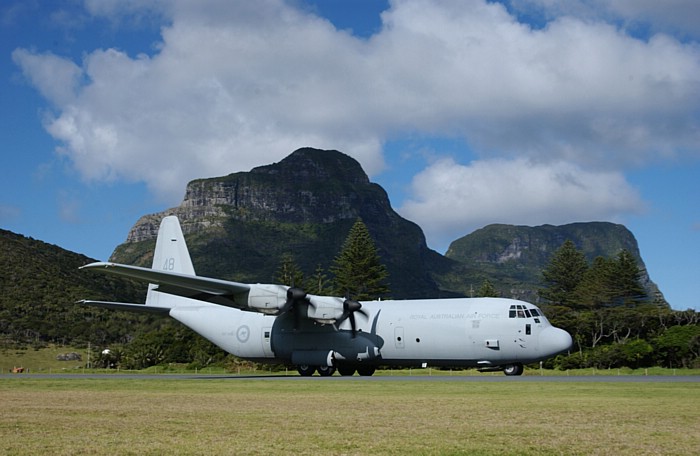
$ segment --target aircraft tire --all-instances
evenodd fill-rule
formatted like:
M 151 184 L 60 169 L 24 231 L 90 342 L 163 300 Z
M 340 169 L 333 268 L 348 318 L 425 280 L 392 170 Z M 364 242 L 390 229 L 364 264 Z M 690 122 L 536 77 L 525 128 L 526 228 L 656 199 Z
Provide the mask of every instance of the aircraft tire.
M 300 376 L 307 377 L 312 376 L 316 370 L 316 366 L 302 365 L 297 365 L 297 370 L 300 375 Z
M 360 376 L 372 376 L 375 372 L 376 369 L 375 366 L 362 366 L 357 368 L 357 371 Z
M 523 365 L 519 363 L 513 363 L 515 364 L 510 364 L 505 366 L 503 371 L 506 376 L 521 376 L 524 370 Z
M 354 375 L 356 370 L 354 367 L 350 366 L 339 366 L 338 369 L 337 369 L 341 376 L 350 376 Z
M 336 369 L 335 367 L 329 366 L 318 366 L 317 370 L 320 376 L 324 377 L 328 377 L 331 376 L 335 373 Z

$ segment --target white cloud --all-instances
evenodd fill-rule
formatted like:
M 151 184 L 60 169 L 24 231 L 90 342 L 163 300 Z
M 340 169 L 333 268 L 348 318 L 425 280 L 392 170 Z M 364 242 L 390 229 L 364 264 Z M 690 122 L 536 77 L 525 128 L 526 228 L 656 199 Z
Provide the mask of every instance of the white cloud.
M 33 53 L 23 49 L 17 49 L 12 54 L 13 61 L 22 68 L 25 75 L 47 100 L 61 109 L 73 102 L 80 82 L 81 68 L 73 62 L 50 53 L 42 54 Z
M 676 33 L 697 39 L 700 35 L 700 10 L 696 0 L 666 0 L 662 1 L 654 0 L 513 0 L 511 3 L 516 11 L 523 11 L 531 13 L 538 13 L 550 19 L 567 15 L 582 18 L 588 20 L 603 20 L 620 22 L 626 27 L 647 27 L 654 33 Z
M 143 181 L 170 203 L 178 202 L 188 179 L 225 174 L 280 160 L 294 149 L 305 146 L 339 149 L 357 158 L 372 176 L 383 169 L 382 143 L 403 134 L 461 137 L 483 158 L 500 157 L 506 161 L 483 161 L 479 166 L 506 168 L 494 174 L 515 177 L 514 166 L 531 178 L 516 191 L 533 191 L 534 201 L 545 200 L 546 189 L 561 192 L 549 206 L 541 201 L 536 208 L 575 206 L 584 195 L 572 185 L 557 184 L 552 175 L 566 167 L 596 196 L 604 194 L 592 185 L 624 193 L 628 204 L 616 205 L 604 198 L 588 200 L 594 215 L 612 215 L 636 205 L 619 171 L 651 160 L 700 151 L 700 47 L 660 35 L 648 41 L 640 41 L 603 22 L 569 16 L 556 18 L 540 31 L 518 22 L 502 5 L 473 0 L 466 8 L 463 1 L 397 0 L 383 15 L 383 29 L 366 41 L 334 29 L 330 23 L 281 1 L 231 2 L 221 0 L 88 3 L 92 14 L 114 17 L 156 11 L 167 19 L 157 54 L 132 56 L 113 49 L 87 50 L 82 63 L 19 48 L 13 56 L 30 81 L 55 105 L 55 116 L 46 122 L 47 131 L 61 143 L 60 152 L 69 158 L 85 179 Z M 484 180 L 474 179 L 474 192 L 490 199 L 496 215 L 507 213 L 512 206 Z M 416 202 L 404 208 L 419 216 L 431 196 L 422 194 L 420 182 L 441 168 L 436 164 L 416 179 Z M 532 188 L 533 180 L 549 178 L 544 194 Z M 461 196 L 464 188 L 444 187 Z
M 561 162 L 547 164 L 531 162 L 525 159 L 476 161 L 468 165 L 461 165 L 450 159 L 441 159 L 414 177 L 412 184 L 412 197 L 398 210 L 403 216 L 415 221 L 422 227 L 433 248 L 444 250 L 450 242 L 487 224 L 500 223 L 529 225 L 558 224 L 596 220 L 614 220 L 622 214 L 638 213 L 644 209 L 644 204 L 635 189 L 629 186 L 621 174 L 613 172 L 591 172 L 571 163 Z

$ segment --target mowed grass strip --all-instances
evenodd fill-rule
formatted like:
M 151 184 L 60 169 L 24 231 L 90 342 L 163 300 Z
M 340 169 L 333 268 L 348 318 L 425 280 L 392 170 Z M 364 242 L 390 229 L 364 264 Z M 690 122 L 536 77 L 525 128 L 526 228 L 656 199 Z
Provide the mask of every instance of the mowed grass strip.
M 287 379 L 204 379 L 200 380 L 70 379 L 13 378 L 0 380 L 0 453 L 7 454 L 337 454 L 631 454 L 696 454 L 700 445 L 700 388 L 697 383 L 641 383 L 471 382 L 371 381 L 339 379 L 311 380 Z

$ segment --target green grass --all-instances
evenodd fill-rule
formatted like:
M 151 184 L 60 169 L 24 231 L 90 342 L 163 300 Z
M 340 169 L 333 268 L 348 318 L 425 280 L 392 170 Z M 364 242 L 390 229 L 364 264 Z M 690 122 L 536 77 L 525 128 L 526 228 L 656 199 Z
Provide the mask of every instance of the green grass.
M 66 371 L 73 371 L 81 369 L 86 365 L 88 349 L 77 349 L 72 347 L 60 346 L 50 346 L 46 348 L 36 349 L 0 349 L 0 373 L 7 373 L 14 367 L 23 367 L 31 372 L 42 373 L 49 372 L 56 373 Z M 72 352 L 80 353 L 83 361 L 58 361 L 55 356 Z
M 588 383 L 578 382 L 452 382 L 336 380 L 268 379 L 142 380 L 113 377 L 98 379 L 57 379 L 23 376 L 0 377 L 0 454 L 343 454 L 534 454 L 630 454 L 696 454 L 700 444 L 700 386 L 693 382 L 629 383 L 605 382 Z
M 31 373 L 86 373 L 90 372 L 111 373 L 123 373 L 124 371 L 85 368 L 88 360 L 87 349 L 80 349 L 62 346 L 50 346 L 46 348 L 21 350 L 17 349 L 0 349 L 0 374 L 7 373 L 14 367 L 23 367 Z M 700 375 L 700 369 L 669 369 L 657 367 L 632 370 L 628 368 L 614 369 L 596 369 L 590 368 L 565 371 L 553 370 L 526 369 L 525 375 L 570 376 L 584 376 L 653 375 L 685 376 L 690 375 Z M 449 375 L 493 375 L 502 376 L 502 373 L 479 373 L 474 369 L 462 370 L 442 370 L 433 368 L 423 369 L 398 369 L 383 371 L 378 371 L 376 375 L 410 376 Z M 236 370 L 228 373 L 223 367 L 212 366 L 201 370 L 197 370 L 196 373 L 217 374 L 231 373 L 236 374 L 261 374 L 270 373 L 279 374 L 284 372 L 271 372 L 269 366 L 263 366 L 255 370 Z M 138 372 L 156 374 L 179 373 L 195 373 L 192 369 L 188 370 L 184 364 L 175 364 L 164 366 L 154 366 Z M 56 361 L 56 355 L 70 352 L 76 352 L 82 355 L 82 361 Z M 296 371 L 292 369 L 287 372 L 291 375 L 296 375 Z

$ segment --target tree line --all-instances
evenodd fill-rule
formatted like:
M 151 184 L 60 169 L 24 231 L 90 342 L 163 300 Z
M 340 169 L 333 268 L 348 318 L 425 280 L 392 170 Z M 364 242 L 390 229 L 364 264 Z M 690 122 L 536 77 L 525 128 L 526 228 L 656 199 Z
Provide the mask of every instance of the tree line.
M 539 292 L 543 310 L 553 324 L 570 332 L 574 341 L 572 352 L 549 361 L 547 365 L 564 369 L 595 367 L 600 369 L 626 367 L 635 368 L 659 365 L 665 367 L 700 367 L 700 314 L 694 310 L 676 311 L 669 308 L 662 299 L 648 295 L 641 281 L 642 273 L 633 255 L 628 250 L 621 250 L 615 258 L 596 257 L 590 264 L 572 241 L 567 240 L 554 254 L 542 273 L 544 286 Z

